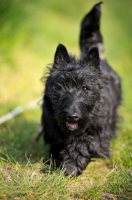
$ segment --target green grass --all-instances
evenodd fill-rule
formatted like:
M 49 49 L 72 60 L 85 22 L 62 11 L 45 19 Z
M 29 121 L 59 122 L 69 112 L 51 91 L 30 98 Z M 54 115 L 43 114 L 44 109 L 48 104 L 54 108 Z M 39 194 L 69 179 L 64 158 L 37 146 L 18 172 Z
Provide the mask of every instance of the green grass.
M 122 82 L 123 100 L 121 108 L 119 110 L 119 114 L 122 118 L 120 121 L 120 128 L 117 132 L 118 138 L 111 142 L 112 151 L 112 155 L 111 159 L 99 159 L 89 165 L 82 175 L 76 178 L 65 177 L 60 169 L 52 170 L 52 167 L 43 163 L 43 157 L 46 157 L 47 147 L 43 144 L 42 137 L 37 144 L 35 138 L 39 128 L 41 112 L 39 106 L 33 110 L 28 110 L 11 120 L 1 125 L 0 126 L 0 199 L 5 200 L 9 199 L 12 200 L 27 199 L 38 200 L 42 199 L 69 200 L 132 200 L 132 100 L 132 69 L 131 65 L 132 49 L 131 40 L 132 28 L 131 23 L 132 19 L 131 4 L 131 0 L 124 1 L 104 0 L 102 7 L 102 14 L 101 29 L 104 37 L 105 47 L 105 54 L 112 67 L 121 75 Z M 0 2 L 0 64 L 0 117 L 19 105 L 24 104 L 41 96 L 43 91 L 44 86 L 40 80 L 46 70 L 46 65 L 52 63 L 55 50 L 59 42 L 64 43 L 67 47 L 69 51 L 74 53 L 79 56 L 78 40 L 79 34 L 79 24 L 81 19 L 84 15 L 97 1 L 93 0 L 86 1 L 72 0 L 45 1 L 41 0 L 36 1 L 30 0 L 26 1 L 18 0 L 20 1 L 13 0 L 11 1 L 5 0 Z

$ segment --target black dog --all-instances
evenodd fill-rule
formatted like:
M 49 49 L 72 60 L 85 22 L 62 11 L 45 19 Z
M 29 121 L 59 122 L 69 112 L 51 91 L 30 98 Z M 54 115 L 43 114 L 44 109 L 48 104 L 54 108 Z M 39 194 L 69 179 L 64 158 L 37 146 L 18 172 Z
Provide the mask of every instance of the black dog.
M 78 61 L 72 56 L 69 55 L 65 46 L 61 44 L 59 44 L 56 50 L 54 58 L 54 62 L 47 78 L 42 107 L 42 131 L 44 134 L 44 139 L 46 143 L 50 145 L 50 153 L 58 166 L 62 166 L 66 175 L 78 176 L 86 167 L 93 157 L 109 157 L 109 145 L 110 141 L 114 136 L 117 118 L 116 113 L 117 108 L 120 104 L 121 98 L 120 80 L 117 74 L 111 68 L 103 57 L 103 50 L 102 37 L 99 30 L 100 12 L 100 2 L 94 6 L 92 10 L 83 18 L 81 25 L 80 43 L 81 51 L 81 57 Z

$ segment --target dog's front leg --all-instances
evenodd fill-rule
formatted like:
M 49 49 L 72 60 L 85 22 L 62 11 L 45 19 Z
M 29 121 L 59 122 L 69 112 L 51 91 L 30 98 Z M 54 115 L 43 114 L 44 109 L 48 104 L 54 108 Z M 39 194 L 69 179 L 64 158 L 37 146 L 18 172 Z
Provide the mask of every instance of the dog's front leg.
M 65 174 L 73 176 L 77 176 L 82 173 L 82 170 L 84 170 L 89 162 L 90 162 L 90 155 L 88 149 L 87 143 L 86 142 L 81 140 L 82 141 L 77 141 L 70 144 L 66 146 L 64 150 L 61 152 L 62 160 L 62 164 Z

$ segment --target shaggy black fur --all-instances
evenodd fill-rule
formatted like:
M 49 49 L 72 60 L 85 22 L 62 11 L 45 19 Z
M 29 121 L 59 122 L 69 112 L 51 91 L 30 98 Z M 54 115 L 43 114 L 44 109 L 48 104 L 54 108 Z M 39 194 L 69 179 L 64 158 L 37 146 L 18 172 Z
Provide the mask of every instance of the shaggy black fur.
M 58 166 L 62 166 L 66 174 L 74 176 L 81 174 L 93 157 L 109 157 L 109 144 L 114 135 L 116 123 L 116 112 L 117 108 L 120 104 L 121 98 L 120 80 L 118 76 L 107 63 L 105 59 L 99 59 L 103 57 L 103 52 L 102 37 L 99 30 L 100 12 L 100 2 L 94 6 L 92 10 L 83 18 L 81 25 L 80 43 L 81 51 L 81 56 L 80 60 L 77 60 L 73 57 L 69 55 L 65 46 L 61 44 L 59 44 L 56 50 L 54 58 L 54 62 L 47 78 L 42 107 L 42 131 L 44 134 L 44 139 L 46 143 L 50 145 L 50 153 Z

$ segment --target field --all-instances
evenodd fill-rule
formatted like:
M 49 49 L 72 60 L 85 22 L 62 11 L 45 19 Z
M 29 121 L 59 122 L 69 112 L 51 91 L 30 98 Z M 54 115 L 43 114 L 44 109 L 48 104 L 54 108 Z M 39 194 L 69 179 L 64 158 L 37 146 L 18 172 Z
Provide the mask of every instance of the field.
M 122 105 L 118 111 L 120 116 L 119 125 L 117 132 L 117 138 L 111 143 L 112 155 L 110 159 L 99 159 L 89 164 L 87 168 L 81 176 L 74 178 L 64 176 L 62 171 L 58 169 L 53 170 L 42 161 L 48 148 L 43 144 L 42 137 L 38 142 L 34 141 L 40 126 L 41 109 L 39 104 L 33 109 L 24 111 L 19 115 L 8 121 L 0 125 L 0 200 L 85 200 L 132 200 L 132 68 L 131 64 L 132 60 L 132 47 L 131 43 L 132 37 L 132 13 L 131 0 L 124 1 L 104 0 L 104 4 L 100 5 L 102 9 L 101 30 L 104 36 L 105 54 L 109 63 L 118 73 L 122 80 L 122 90 L 123 96 L 122 101 Z M 0 2 L 0 99 L 0 116 L 2 116 L 18 106 L 24 105 L 41 97 L 44 89 L 44 83 L 42 83 L 41 78 L 46 72 L 46 66 L 53 62 L 53 58 L 56 47 L 59 43 L 63 43 L 71 53 L 79 56 L 79 48 L 78 43 L 80 23 L 82 18 L 91 8 L 98 1 L 92 0 L 87 1 L 85 0 L 64 0 L 52 1 L 40 0 L 36 1 L 30 0 L 25 1 L 19 0 L 5 0 Z

